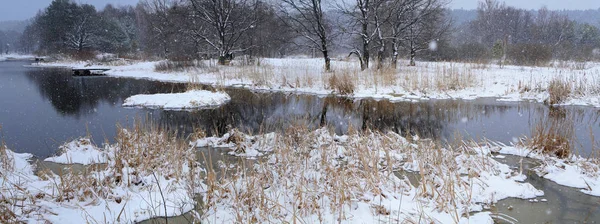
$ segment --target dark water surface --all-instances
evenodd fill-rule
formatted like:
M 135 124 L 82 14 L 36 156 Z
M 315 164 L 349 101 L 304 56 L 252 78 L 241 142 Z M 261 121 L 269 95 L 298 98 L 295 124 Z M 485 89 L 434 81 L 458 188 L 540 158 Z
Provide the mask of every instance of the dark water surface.
M 577 147 L 586 154 L 593 151 L 592 136 L 600 133 L 599 110 L 591 107 L 567 107 L 552 110 L 542 104 L 525 102 L 514 103 L 498 102 L 493 99 L 481 99 L 472 101 L 434 100 L 415 103 L 402 102 L 394 103 L 388 101 L 368 99 L 358 100 L 280 93 L 256 93 L 241 89 L 226 89 L 232 98 L 229 103 L 219 108 L 191 112 L 183 111 L 166 111 L 154 109 L 122 108 L 122 101 L 128 97 L 137 94 L 180 92 L 185 90 L 185 84 L 174 84 L 143 80 L 107 77 L 71 77 L 70 71 L 62 69 L 40 69 L 23 67 L 31 62 L 19 61 L 0 62 L 0 121 L 2 137 L 10 148 L 18 152 L 28 152 L 42 158 L 52 155 L 60 144 L 90 132 L 96 143 L 103 143 L 105 138 L 112 140 L 116 132 L 116 124 L 131 125 L 135 119 L 157 123 L 187 134 L 197 128 L 203 128 L 211 134 L 223 133 L 232 127 L 254 133 L 285 129 L 291 125 L 305 125 L 313 129 L 323 124 L 334 126 L 338 133 L 345 133 L 349 127 L 356 129 L 369 128 L 415 134 L 440 140 L 452 140 L 456 134 L 477 139 L 484 138 L 508 143 L 530 132 L 539 122 L 559 122 L 562 129 L 573 130 Z

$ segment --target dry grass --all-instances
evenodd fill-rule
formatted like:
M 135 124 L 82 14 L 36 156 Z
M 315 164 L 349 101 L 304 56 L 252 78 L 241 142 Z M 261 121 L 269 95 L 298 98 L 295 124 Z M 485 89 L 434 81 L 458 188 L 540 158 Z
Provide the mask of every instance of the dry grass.
M 525 142 L 525 145 L 532 149 L 544 154 L 555 156 L 559 158 L 566 158 L 573 153 L 574 141 L 574 126 L 573 121 L 564 117 L 564 113 L 551 109 L 550 114 L 548 119 L 540 121 L 532 131 L 531 137 Z
M 163 130 L 151 125 L 144 126 L 139 123 L 130 128 L 119 128 L 114 144 L 105 146 L 104 150 L 111 151 L 107 165 L 92 165 L 79 168 L 69 165 L 55 173 L 47 169 L 38 170 L 36 175 L 47 184 L 42 191 L 32 189 L 22 183 L 6 183 L 11 186 L 0 186 L 5 193 L 8 188 L 11 195 L 0 195 L 0 223 L 14 223 L 15 211 L 19 211 L 19 216 L 32 217 L 38 215 L 42 217 L 51 211 L 39 202 L 44 201 L 58 203 L 84 203 L 88 205 L 96 205 L 103 201 L 120 204 L 127 199 L 123 194 L 124 189 L 133 188 L 143 192 L 146 188 L 155 190 L 160 179 L 165 180 L 174 185 L 181 183 L 190 184 L 189 189 L 191 195 L 197 187 L 197 180 L 199 172 L 195 157 L 195 150 L 174 133 Z M 87 217 L 90 223 L 121 222 L 134 219 L 136 217 L 123 217 L 119 215 L 116 220 L 97 220 Z M 173 186 L 157 186 L 161 189 L 173 189 Z M 156 183 L 148 180 L 152 175 L 156 179 Z M 80 141 L 81 144 L 92 144 L 88 141 Z M 143 211 L 152 214 L 157 214 L 157 211 Z M 119 208 L 106 208 L 110 209 L 121 209 Z M 86 212 L 85 208 L 80 208 Z
M 333 72 L 333 74 L 329 77 L 328 82 L 328 88 L 333 90 L 342 95 L 350 95 L 354 93 L 356 87 L 355 86 L 353 78 L 357 75 L 353 75 L 351 71 L 347 70 L 343 70 L 340 72 Z
M 368 204 L 374 216 L 387 223 L 403 223 L 434 222 L 422 209 L 414 213 L 407 212 L 411 206 L 402 207 L 407 213 L 401 212 L 387 200 L 398 200 L 404 197 L 408 200 L 422 202 L 428 206 L 434 206 L 437 211 L 448 213 L 457 223 L 461 218 L 469 216 L 469 206 L 472 202 L 472 184 L 478 181 L 463 178 L 466 174 L 470 178 L 478 178 L 481 172 L 496 172 L 493 160 L 485 156 L 479 156 L 465 148 L 457 151 L 445 149 L 430 142 L 419 142 L 419 146 L 414 146 L 395 133 L 384 133 L 369 131 L 353 131 L 343 138 L 339 138 L 326 129 L 310 131 L 306 128 L 301 127 L 290 129 L 281 135 L 270 154 L 253 165 L 240 164 L 228 170 L 229 165 L 221 166 L 221 171 L 209 170 L 206 182 L 207 188 L 204 194 L 203 218 L 211 223 L 216 211 L 229 213 L 237 223 L 289 222 L 343 222 L 352 216 L 353 208 L 359 202 Z M 419 177 L 416 190 L 407 177 L 398 173 L 402 172 L 417 171 Z M 217 172 L 228 174 L 218 178 Z M 336 221 L 329 220 L 333 216 Z
M 162 61 L 158 63 L 155 64 L 155 66 L 154 70 L 158 72 L 179 72 L 186 71 L 190 69 L 205 69 L 209 68 L 209 63 L 202 61 L 194 60 L 196 61 Z
M 16 202 L 8 198 L 10 196 L 0 193 L 0 223 L 19 223 L 16 215 L 13 211 Z M 11 159 L 8 156 L 6 150 L 6 146 L 3 140 L 0 143 L 0 178 L 2 181 L 2 183 L 5 183 L 7 178 L 3 172 L 8 172 L 13 170 L 12 163 Z M 5 186 L 0 186 L 2 188 Z M 1 132 L 1 125 L 0 130 Z
M 58 202 L 75 200 L 82 201 L 110 200 L 118 202 L 124 199 L 114 195 L 113 189 L 121 187 L 128 187 L 141 184 L 142 178 L 157 173 L 168 179 L 182 180 L 188 178 L 182 169 L 195 162 L 195 154 L 184 141 L 177 138 L 175 133 L 171 133 L 153 127 L 143 126 L 138 123 L 134 127 L 127 129 L 119 127 L 115 145 L 108 146 L 115 155 L 110 157 L 108 167 L 100 166 L 89 166 L 82 170 L 73 170 L 70 165 L 61 173 L 55 174 L 49 171 L 38 172 L 40 178 L 51 180 L 55 182 L 55 195 L 48 196 Z
M 238 79 L 242 79 L 246 76 L 255 86 L 272 87 L 275 80 L 274 78 L 275 76 L 272 67 L 267 65 L 263 65 L 259 66 L 237 66 L 233 68 L 235 71 L 235 75 Z
M 387 193 L 380 190 L 388 187 L 400 192 L 411 188 L 400 183 L 390 186 L 387 180 L 399 166 L 400 161 L 391 157 L 381 158 L 379 153 L 369 149 L 378 147 L 387 150 L 395 147 L 405 147 L 402 143 L 380 134 L 368 135 L 366 132 L 364 137 L 353 139 L 354 143 L 361 145 L 348 154 L 356 163 L 344 163 L 344 159 L 338 157 L 335 145 L 325 145 L 313 146 L 316 140 L 323 137 L 316 132 L 296 131 L 287 133 L 275 145 L 275 150 L 268 160 L 259 162 L 251 169 L 246 169 L 240 166 L 229 175 L 217 180 L 214 174 L 210 174 L 206 182 L 208 188 L 205 198 L 205 214 L 209 214 L 215 209 L 220 209 L 223 202 L 227 203 L 236 217 L 235 221 L 240 223 L 269 221 L 276 222 L 284 222 L 288 219 L 282 213 L 292 213 L 295 221 L 303 222 L 301 218 L 316 214 L 321 220 L 325 214 L 338 214 L 341 220 L 347 219 L 348 215 L 344 209 L 351 204 L 357 195 L 372 194 L 378 195 Z M 272 193 L 277 189 L 294 196 L 292 197 L 278 197 Z M 336 158 L 340 158 L 340 163 L 330 163 Z M 292 204 L 292 211 L 287 210 L 288 204 Z M 290 185 L 284 183 L 295 183 Z
M 548 99 L 545 100 L 544 103 L 551 105 L 559 104 L 565 102 L 566 99 L 570 96 L 571 92 L 571 87 L 569 83 L 563 80 L 559 79 L 555 79 L 550 82 L 548 86 L 547 91 L 549 95 Z

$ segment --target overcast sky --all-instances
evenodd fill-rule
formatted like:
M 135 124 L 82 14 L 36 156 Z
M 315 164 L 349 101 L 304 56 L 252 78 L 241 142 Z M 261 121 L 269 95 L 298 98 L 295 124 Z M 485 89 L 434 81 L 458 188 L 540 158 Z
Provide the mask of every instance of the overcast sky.
M 11 20 L 24 20 L 32 17 L 40 10 L 49 5 L 52 0 L 2 0 L 3 2 L 0 8 L 0 21 Z M 600 9 L 600 0 L 505 0 L 506 4 L 512 6 L 529 9 L 537 9 L 542 6 L 546 6 L 550 9 Z M 139 0 L 75 0 L 80 3 L 86 3 L 95 5 L 99 9 L 103 8 L 107 3 L 111 3 L 115 5 L 135 5 Z M 479 0 L 453 0 L 448 7 L 457 9 L 461 8 L 468 9 L 476 9 Z

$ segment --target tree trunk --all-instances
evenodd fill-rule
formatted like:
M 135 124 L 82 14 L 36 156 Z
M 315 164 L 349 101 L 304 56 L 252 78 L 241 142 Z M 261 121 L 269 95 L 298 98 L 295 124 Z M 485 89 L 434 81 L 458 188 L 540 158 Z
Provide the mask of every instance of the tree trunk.
M 369 52 L 369 40 L 366 39 L 368 34 L 368 25 L 367 23 L 363 23 L 362 26 L 362 34 L 366 36 L 363 36 L 363 50 L 362 54 L 363 58 L 362 60 L 363 62 L 361 66 L 361 70 L 364 70 L 369 68 L 369 61 L 370 57 Z
M 369 68 L 369 60 L 370 58 L 368 46 L 368 42 L 366 40 L 363 44 L 362 62 L 361 66 L 361 70 L 364 70 Z
M 331 71 L 330 59 L 328 55 L 328 51 L 326 50 L 324 50 L 322 51 L 325 63 L 325 69 L 327 72 Z
M 415 50 L 411 48 L 410 57 L 410 66 L 416 66 L 415 60 L 416 52 Z
M 383 66 L 383 55 L 385 51 L 385 45 L 383 41 L 380 44 L 381 46 L 378 52 L 377 58 L 378 60 L 377 68 L 378 70 L 382 68 Z
M 399 50 L 398 44 L 399 46 L 398 40 L 394 38 L 393 40 L 392 38 L 392 58 L 391 65 L 392 63 L 392 68 L 396 69 L 397 68 L 398 54 L 398 48 Z

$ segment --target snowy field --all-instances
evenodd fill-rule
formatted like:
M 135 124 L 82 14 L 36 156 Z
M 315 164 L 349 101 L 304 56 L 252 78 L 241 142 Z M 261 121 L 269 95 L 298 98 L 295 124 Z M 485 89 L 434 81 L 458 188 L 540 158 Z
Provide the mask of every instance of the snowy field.
M 135 62 L 120 66 L 100 66 L 111 68 L 106 74 L 111 76 L 149 79 L 170 82 L 193 82 L 211 85 L 243 87 L 255 90 L 295 92 L 314 94 L 337 94 L 348 95 L 358 98 L 384 98 L 396 101 L 435 99 L 473 99 L 483 97 L 495 97 L 499 100 L 510 101 L 532 100 L 542 102 L 549 97 L 548 87 L 554 80 L 563 83 L 570 89 L 565 99 L 558 104 L 568 105 L 585 105 L 600 107 L 600 64 L 592 62 L 555 62 L 552 66 L 544 67 L 506 66 L 501 67 L 494 64 L 482 64 L 439 62 L 419 62 L 416 67 L 401 66 L 396 70 L 389 69 L 360 71 L 357 62 L 336 60 L 332 61 L 332 72 L 323 72 L 322 59 L 260 59 L 257 65 L 221 66 L 207 60 L 202 68 L 189 68 L 184 71 L 174 72 L 157 72 L 153 69 L 158 62 Z M 42 63 L 37 66 L 83 67 L 90 64 L 82 62 Z M 339 83 L 352 85 L 352 92 L 340 91 Z M 404 65 L 408 63 L 400 61 L 399 65 Z

